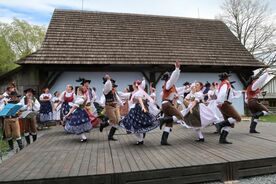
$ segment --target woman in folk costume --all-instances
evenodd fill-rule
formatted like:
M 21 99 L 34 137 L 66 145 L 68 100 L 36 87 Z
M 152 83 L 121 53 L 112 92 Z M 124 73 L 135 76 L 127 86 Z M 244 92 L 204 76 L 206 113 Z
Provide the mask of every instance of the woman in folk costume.
M 268 115 L 268 110 L 264 105 L 259 102 L 258 97 L 261 91 L 260 89 L 268 78 L 269 76 L 269 74 L 267 70 L 263 75 L 258 78 L 253 76 L 251 76 L 248 82 L 247 88 L 246 90 L 245 101 L 247 104 L 248 108 L 250 111 L 252 115 L 250 128 L 249 133 L 258 133 L 260 132 L 256 131 L 256 125 L 257 127 L 259 117 L 263 116 Z
M 224 118 L 224 121 L 223 121 L 218 124 L 220 127 L 219 131 L 220 135 L 219 143 L 224 144 L 231 144 L 233 143 L 227 141 L 227 137 L 230 130 L 230 128 L 234 128 L 234 124 L 241 121 L 241 117 L 232 104 L 232 100 L 235 98 L 239 98 L 241 96 L 241 92 L 240 92 L 233 90 L 233 89 L 229 80 L 230 75 L 225 72 L 221 74 L 220 73 L 219 77 L 221 81 L 220 86 L 219 84 L 217 103 L 220 110 Z
M 158 127 L 159 125 L 159 121 L 156 116 L 159 112 L 159 111 L 155 105 L 154 101 L 144 90 L 141 81 L 138 80 L 133 83 L 133 86 L 134 90 L 131 96 L 130 103 L 130 111 L 120 123 L 120 125 L 124 128 L 129 132 L 134 133 L 137 137 L 138 139 L 136 145 L 142 145 L 144 142 L 144 134 Z
M 84 133 L 89 131 L 92 129 L 92 125 L 90 121 L 89 117 L 86 110 L 85 111 L 86 102 L 87 98 L 86 100 L 85 92 L 84 88 L 82 86 L 78 88 L 77 95 L 75 99 L 72 107 L 69 112 L 64 118 L 66 123 L 65 126 L 65 130 L 70 133 L 77 134 L 75 135 L 80 135 L 81 141 L 81 142 L 85 142 L 88 140 L 87 139 Z
M 223 116 L 220 111 L 218 107 L 217 106 L 217 101 L 216 103 L 218 92 L 218 83 L 214 82 L 213 82 L 210 87 L 210 90 L 208 92 L 208 98 L 207 102 L 208 106 L 212 111 L 215 116 L 216 116 L 219 121 L 220 122 L 224 120 Z M 215 123 L 214 121 L 214 125 L 216 126 L 216 131 L 213 133 L 220 133 L 218 132 L 219 130 L 219 126 L 216 121 Z
M 59 101 L 57 105 L 55 106 L 54 110 L 55 112 L 61 103 L 61 115 L 60 113 L 62 121 L 63 121 L 63 119 L 69 112 L 73 102 L 74 101 L 76 96 L 75 95 L 74 91 L 72 90 L 74 89 L 72 85 L 68 84 L 66 87 L 66 90 L 62 92 L 60 96 L 59 97 Z M 64 126 L 64 121 L 63 124 Z
M 200 82 L 196 82 L 195 85 L 195 90 L 192 97 L 186 110 L 182 111 L 184 117 L 184 121 L 186 125 L 185 127 L 192 128 L 197 132 L 198 138 L 195 142 L 204 142 L 204 137 L 202 133 L 201 129 L 206 127 L 211 124 L 218 121 L 218 120 L 214 114 L 213 114 L 211 109 L 206 106 L 203 102 L 204 100 L 203 87 L 204 87 L 202 83 Z M 189 96 L 188 94 L 187 97 Z
M 164 85 L 162 86 L 163 90 L 162 95 L 162 110 L 164 114 L 164 118 L 160 118 L 160 130 L 165 123 L 165 128 L 164 128 L 161 140 L 161 145 L 171 145 L 167 142 L 169 134 L 172 130 L 173 122 L 173 116 L 174 116 L 179 120 L 184 120 L 184 118 L 182 114 L 177 110 L 173 104 L 173 102 L 178 96 L 177 91 L 175 85 L 179 77 L 180 73 L 180 66 L 179 61 L 176 61 L 175 65 L 175 69 L 171 75 L 167 72 L 162 76 L 161 80 L 165 81 Z
M 23 111 L 21 117 L 24 123 L 24 134 L 27 144 L 29 144 L 31 143 L 30 139 L 30 135 L 32 135 L 33 141 L 34 143 L 37 139 L 37 130 L 36 125 L 37 127 L 37 122 L 36 117 L 40 108 L 40 104 L 38 100 L 34 97 L 35 91 L 35 90 L 31 88 L 27 88 L 29 89 L 24 90 L 25 95 L 20 101 L 20 103 L 23 107 L 19 110 Z
M 54 96 L 51 101 L 53 105 L 52 104 L 53 108 L 53 120 L 55 121 L 59 121 L 60 123 L 61 119 L 61 104 L 59 103 L 60 93 L 61 92 L 57 91 L 54 94 Z
M 51 102 L 52 96 L 49 92 L 49 90 L 48 88 L 44 88 L 42 91 L 42 93 L 39 98 L 41 106 L 40 107 L 40 113 L 39 111 L 40 118 L 40 122 L 43 123 L 50 121 L 53 119 L 53 113 L 52 106 Z
M 115 84 L 115 80 L 111 79 L 112 78 L 108 75 L 106 75 L 103 79 L 104 86 L 103 93 L 105 97 L 105 113 L 109 120 L 110 121 L 100 125 L 100 131 L 101 131 L 110 124 L 112 125 L 108 135 L 108 140 L 111 141 L 116 141 L 118 140 L 113 137 L 117 129 L 118 124 L 121 119 L 120 112 L 120 106 L 124 105 L 123 104 L 117 92 L 117 85 Z

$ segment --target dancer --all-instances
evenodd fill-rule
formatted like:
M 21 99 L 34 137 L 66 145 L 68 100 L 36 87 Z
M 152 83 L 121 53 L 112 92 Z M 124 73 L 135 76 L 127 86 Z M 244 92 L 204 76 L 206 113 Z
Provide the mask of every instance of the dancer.
M 241 94 L 240 92 L 234 91 L 229 81 L 229 77 L 232 76 L 225 72 L 221 74 L 220 73 L 219 77 L 221 81 L 218 91 L 218 98 L 217 100 L 218 106 L 224 118 L 224 121 L 220 122 L 219 125 L 220 126 L 219 133 L 221 133 L 219 141 L 219 143 L 224 144 L 231 144 L 233 143 L 227 141 L 227 137 L 231 128 L 234 128 L 234 124 L 241 121 L 241 117 L 237 111 L 235 109 L 232 104 L 233 97 L 234 98 L 236 98 L 242 95 Z
M 75 99 L 72 107 L 69 112 L 66 115 L 64 118 L 65 124 L 65 129 L 68 133 L 72 133 L 78 135 L 80 135 L 81 141 L 82 142 L 86 142 L 87 140 L 86 134 L 84 133 L 89 131 L 92 129 L 92 125 L 90 121 L 89 117 L 85 109 L 86 103 L 85 89 L 81 86 L 82 87 L 79 87 L 77 91 L 77 95 Z
M 165 128 L 164 128 L 161 140 L 161 145 L 170 145 L 168 142 L 168 138 L 169 134 L 172 130 L 173 124 L 173 116 L 177 116 L 175 117 L 180 120 L 184 120 L 184 118 L 182 114 L 174 107 L 173 103 L 174 99 L 178 97 L 177 91 L 175 85 L 179 77 L 180 73 L 180 66 L 179 61 L 176 61 L 175 65 L 175 69 L 171 76 L 167 71 L 162 77 L 163 78 L 160 79 L 165 81 L 164 85 L 162 86 L 163 90 L 162 99 L 162 110 L 164 114 L 164 118 L 160 119 L 160 130 L 165 123 Z
M 42 91 L 42 93 L 39 98 L 41 106 L 40 107 L 39 116 L 40 114 L 40 121 L 43 125 L 44 124 L 49 121 L 53 120 L 53 113 L 52 106 L 51 102 L 52 96 L 49 92 L 49 90 L 48 88 L 44 88 Z
M 37 127 L 37 122 L 36 117 L 40 108 L 40 104 L 38 100 L 34 97 L 35 91 L 35 90 L 31 88 L 27 88 L 29 89 L 24 90 L 25 96 L 20 100 L 20 104 L 24 106 L 21 108 L 22 114 L 20 117 L 22 118 L 24 125 L 24 134 L 27 144 L 29 144 L 31 143 L 30 136 L 31 134 L 34 142 L 37 140 L 37 130 L 36 125 Z
M 130 102 L 131 104 L 129 113 L 123 119 L 119 124 L 129 132 L 134 133 L 137 137 L 137 141 L 136 145 L 143 145 L 144 143 L 144 139 L 145 133 L 150 131 L 158 127 L 159 125 L 159 121 L 156 117 L 156 114 L 158 114 L 158 110 L 157 107 L 153 108 L 154 104 L 154 100 L 144 91 L 141 81 L 138 80 L 133 83 L 133 88 L 134 90 L 131 96 Z M 157 111 L 153 112 L 153 109 L 157 109 Z
M 269 74 L 267 70 L 263 75 L 258 78 L 253 76 L 251 76 L 248 82 L 247 88 L 246 91 L 245 101 L 247 104 L 248 108 L 250 111 L 252 115 L 249 133 L 258 133 L 260 132 L 256 131 L 256 125 L 257 127 L 259 117 L 263 116 L 268 115 L 268 110 L 264 105 L 259 102 L 258 97 L 261 91 L 260 89 L 263 85 L 269 76 Z
M 71 106 L 76 97 L 74 92 L 73 89 L 74 89 L 72 85 L 68 84 L 66 87 L 66 90 L 62 92 L 59 98 L 59 101 L 54 110 L 57 110 L 57 108 L 61 103 L 61 113 L 62 125 L 65 126 L 64 122 L 63 121 L 64 117 L 69 113 Z
M 204 85 L 200 82 L 196 82 L 195 85 L 195 92 L 193 93 L 193 97 L 189 103 L 188 108 L 183 111 L 182 112 L 182 113 L 184 117 L 184 121 L 186 125 L 185 127 L 192 128 L 194 129 L 198 136 L 197 140 L 194 141 L 199 142 L 204 142 L 205 140 L 201 130 L 211 124 L 218 121 L 216 117 L 212 112 L 212 110 L 203 103 L 204 99 L 203 89 Z
M 23 148 L 23 145 L 20 133 L 20 127 L 18 119 L 18 112 L 15 116 L 11 116 L 7 117 L 4 118 L 4 129 L 7 141 L 8 141 L 9 149 L 9 151 L 12 151 L 14 148 L 13 139 L 15 139 L 17 143 L 20 150 L 24 149 Z M 14 91 L 10 93 L 9 97 L 8 104 L 18 104 L 20 95 L 16 94 L 18 93 Z
M 103 93 L 105 97 L 105 113 L 109 120 L 109 123 L 107 122 L 103 124 L 100 125 L 100 131 L 101 131 L 110 124 L 112 125 L 108 135 L 108 140 L 111 141 L 116 141 L 118 140 L 113 137 L 117 129 L 118 124 L 121 119 L 119 106 L 122 106 L 123 104 L 120 98 L 117 93 L 117 89 L 116 91 L 117 86 L 115 83 L 116 81 L 112 79 L 111 78 L 109 75 L 106 75 L 103 79 L 104 86 Z
M 61 118 L 61 104 L 59 103 L 60 93 L 61 92 L 57 91 L 55 93 L 54 91 L 54 96 L 51 101 L 53 105 L 53 120 L 59 122 L 60 124 Z

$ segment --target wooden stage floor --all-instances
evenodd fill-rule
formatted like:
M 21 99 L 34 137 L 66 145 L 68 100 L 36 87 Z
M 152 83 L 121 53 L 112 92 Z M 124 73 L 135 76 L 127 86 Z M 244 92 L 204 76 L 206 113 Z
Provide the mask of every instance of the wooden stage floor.
M 218 135 L 213 134 L 214 127 L 210 127 L 204 130 L 206 143 L 197 143 L 193 141 L 196 137 L 193 131 L 185 129 L 178 125 L 174 127 L 169 139 L 172 146 L 160 146 L 160 138 L 162 133 L 159 129 L 147 134 L 144 145 L 140 146 L 133 145 L 136 140 L 134 135 L 127 135 L 124 131 L 120 130 L 115 137 L 120 141 L 114 142 L 108 142 L 106 138 L 109 128 L 101 134 L 96 128 L 88 134 L 89 142 L 80 144 L 78 136 L 66 134 L 61 127 L 55 127 L 50 130 L 36 142 L 27 147 L 0 165 L 0 183 L 76 183 L 80 184 L 85 183 L 101 184 L 105 183 L 110 184 L 131 184 L 184 183 L 203 182 L 220 180 L 224 181 L 237 179 L 243 177 L 273 173 L 276 173 L 276 123 L 260 123 L 258 129 L 262 133 L 253 135 L 248 133 L 249 122 L 244 122 L 237 125 L 232 131 L 228 139 L 235 144 L 229 145 L 222 145 L 218 143 Z

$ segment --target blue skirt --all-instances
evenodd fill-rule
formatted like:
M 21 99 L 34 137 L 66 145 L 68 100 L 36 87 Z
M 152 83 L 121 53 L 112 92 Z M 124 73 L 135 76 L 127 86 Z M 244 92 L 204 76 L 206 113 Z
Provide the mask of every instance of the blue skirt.
M 68 118 L 65 123 L 65 130 L 70 133 L 77 134 L 77 135 L 82 133 L 90 131 L 92 129 L 92 125 L 88 116 L 88 115 L 84 109 L 78 108 L 68 117 Z
M 68 114 L 70 110 L 71 107 L 70 106 L 68 102 L 63 102 L 61 108 L 61 118 L 62 118 Z
M 136 104 L 135 107 L 130 110 L 130 111 L 120 123 L 120 126 L 130 132 L 135 133 L 145 133 L 154 129 L 158 127 L 159 125 L 159 120 L 153 115 L 148 112 L 146 113 L 143 112 L 141 107 L 139 106 L 141 105 Z
M 53 119 L 52 106 L 50 101 L 46 101 L 48 102 L 41 102 L 40 111 L 40 122 L 44 122 L 51 121 Z

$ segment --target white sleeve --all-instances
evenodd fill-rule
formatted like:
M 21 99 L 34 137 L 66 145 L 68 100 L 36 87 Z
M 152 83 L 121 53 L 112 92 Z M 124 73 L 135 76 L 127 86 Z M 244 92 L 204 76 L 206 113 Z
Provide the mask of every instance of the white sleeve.
M 146 86 L 146 81 L 144 80 L 142 80 L 141 87 L 144 91 Z
M 185 91 L 185 86 L 181 87 L 177 87 L 176 89 L 179 95 L 184 95 L 184 94 L 186 90 Z
M 217 103 L 220 104 L 224 103 L 224 102 L 226 98 L 227 93 L 226 95 L 227 92 L 227 84 L 224 84 L 221 88 L 218 94 Z
M 266 73 L 265 73 L 254 82 L 252 86 L 252 90 L 255 91 L 259 88 L 261 88 L 265 83 L 265 82 L 267 79 L 269 75 L 267 71 Z
M 111 80 L 107 80 L 105 84 L 104 85 L 103 93 L 106 95 L 112 90 L 112 84 Z
M 242 91 L 239 91 L 233 90 L 233 98 L 240 98 L 242 95 Z
M 44 96 L 44 94 L 41 94 L 39 98 L 40 101 L 43 100 Z
M 36 98 L 35 101 L 33 105 L 33 110 L 37 112 L 38 111 L 40 110 L 40 104 L 38 100 Z
M 74 106 L 79 107 L 79 105 L 83 104 L 84 103 L 84 99 L 82 98 L 76 98 L 76 100 L 74 102 Z
M 118 92 L 119 97 L 123 99 L 129 99 L 131 94 L 131 92 L 126 93 L 122 92 Z
M 96 92 L 92 89 L 92 100 L 90 101 L 95 102 L 97 100 L 97 96 Z
M 176 83 L 179 78 L 180 73 L 180 69 L 178 68 L 176 68 L 172 74 L 169 80 L 167 81 L 166 86 L 166 90 L 168 90 Z
M 25 105 L 25 97 L 24 97 L 20 100 L 19 104 L 23 105 L 22 106 L 20 110 L 25 111 L 23 110 L 27 110 L 27 105 Z

